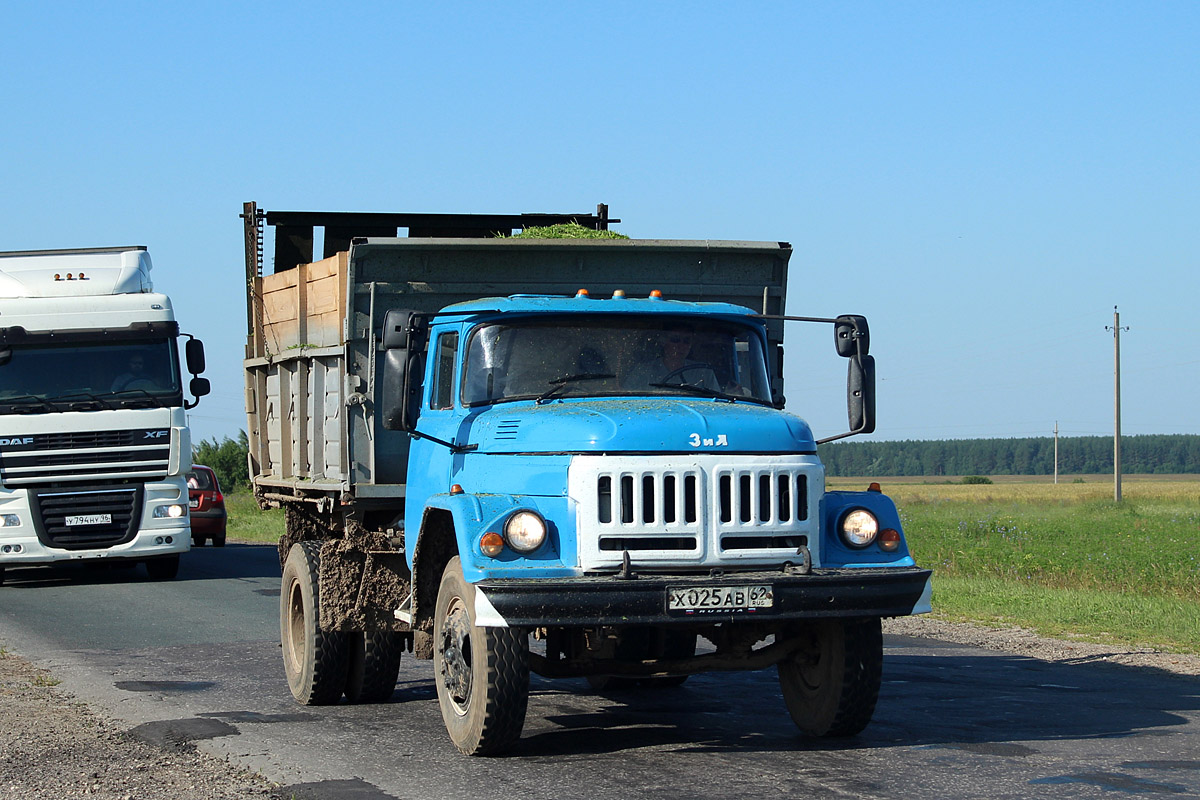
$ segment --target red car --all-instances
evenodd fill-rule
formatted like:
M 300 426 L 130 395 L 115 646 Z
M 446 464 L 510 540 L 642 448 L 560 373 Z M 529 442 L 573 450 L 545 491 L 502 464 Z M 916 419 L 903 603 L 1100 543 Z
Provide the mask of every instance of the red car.
M 215 474 L 208 466 L 194 465 L 186 477 L 189 490 L 189 500 L 192 542 L 196 546 L 203 546 L 207 538 L 211 539 L 214 546 L 221 547 L 226 544 L 226 529 L 227 517 L 224 500 Z

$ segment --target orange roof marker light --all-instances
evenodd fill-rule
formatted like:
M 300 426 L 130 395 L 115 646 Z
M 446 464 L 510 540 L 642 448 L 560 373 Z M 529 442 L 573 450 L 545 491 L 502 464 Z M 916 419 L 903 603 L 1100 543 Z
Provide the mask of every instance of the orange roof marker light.
M 662 299 L 663 297 L 661 290 L 655 289 L 650 292 L 649 298 L 653 299 Z
M 577 291 L 576 298 L 588 298 L 589 294 L 588 290 L 582 288 Z

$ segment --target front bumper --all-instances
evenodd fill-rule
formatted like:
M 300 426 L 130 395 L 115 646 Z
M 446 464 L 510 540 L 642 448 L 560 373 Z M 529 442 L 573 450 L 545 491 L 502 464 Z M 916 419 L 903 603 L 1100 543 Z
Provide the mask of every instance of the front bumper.
M 476 624 L 489 627 L 557 627 L 742 623 L 822 618 L 894 617 L 929 612 L 931 571 L 915 567 L 886 568 L 814 569 L 807 575 L 784 574 L 778 571 L 741 572 L 715 576 L 676 576 L 646 575 L 627 580 L 612 576 L 527 580 L 485 580 L 476 584 Z M 668 611 L 668 589 L 770 586 L 773 598 L 772 607 L 738 611 L 710 610 L 695 612 Z

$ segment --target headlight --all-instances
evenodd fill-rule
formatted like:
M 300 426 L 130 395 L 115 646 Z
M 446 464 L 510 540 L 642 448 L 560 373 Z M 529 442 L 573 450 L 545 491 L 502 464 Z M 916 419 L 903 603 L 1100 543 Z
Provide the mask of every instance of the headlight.
M 860 548 L 870 545 L 875 539 L 879 530 L 878 520 L 872 513 L 864 509 L 857 509 L 845 515 L 840 524 L 840 533 L 845 543 L 851 547 Z
M 511 516 L 506 523 L 504 528 L 505 538 L 511 548 L 519 552 L 526 553 L 534 551 L 544 543 L 546 535 L 546 525 L 543 519 L 533 511 L 518 511 Z
M 15 527 L 20 525 L 20 519 L 18 515 L 14 514 L 4 514 L 0 516 L 0 527 Z
M 162 518 L 179 518 L 184 516 L 186 512 L 184 506 L 177 504 L 163 505 L 156 506 L 153 512 L 153 517 L 157 519 Z

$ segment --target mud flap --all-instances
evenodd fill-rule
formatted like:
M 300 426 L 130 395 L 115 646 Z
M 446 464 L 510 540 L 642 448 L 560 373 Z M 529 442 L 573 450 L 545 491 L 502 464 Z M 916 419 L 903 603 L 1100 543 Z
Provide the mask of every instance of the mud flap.
M 341 539 L 325 541 L 321 547 L 320 570 L 320 627 L 327 631 L 409 631 L 409 625 L 395 618 L 394 611 L 410 593 L 411 578 L 403 553 L 364 547 L 382 543 Z

